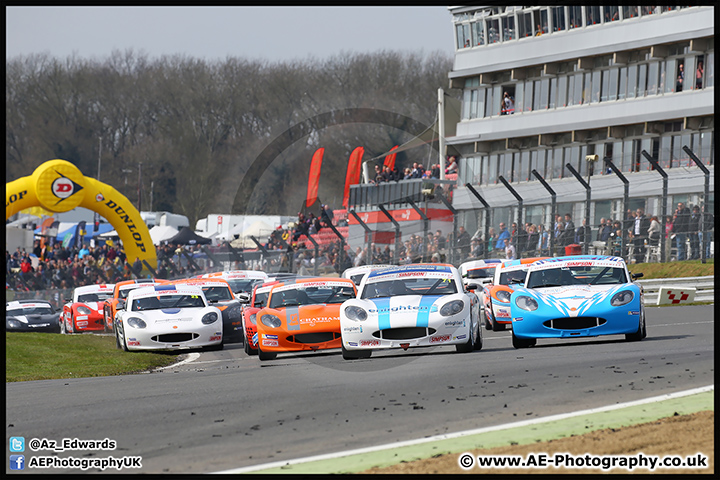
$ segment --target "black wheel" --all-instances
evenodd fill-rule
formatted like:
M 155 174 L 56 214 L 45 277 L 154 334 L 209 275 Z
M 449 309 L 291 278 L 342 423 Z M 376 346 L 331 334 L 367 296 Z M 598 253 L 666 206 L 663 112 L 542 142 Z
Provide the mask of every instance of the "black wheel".
M 120 335 L 118 329 L 115 329 L 116 344 L 117 348 L 118 348 L 126 352 L 130 351 L 129 350 L 127 346 L 124 334 L 123 333 L 123 337 L 122 341 L 120 340 L 119 335 Z
M 533 339 L 521 339 L 515 336 L 514 331 L 512 334 L 512 341 L 513 347 L 517 349 L 530 347 L 535 345 L 536 343 L 536 339 L 532 338 Z
M 644 309 L 645 308 L 641 307 L 641 313 L 639 325 L 637 332 L 632 334 L 625 334 L 626 341 L 639 341 L 645 338 L 647 334 L 646 330 L 645 313 Z
M 477 329 L 477 338 L 474 344 L 474 350 L 478 351 L 482 349 L 483 345 L 483 341 L 482 330 L 478 324 Z
M 505 324 L 501 324 L 496 321 L 493 321 L 492 326 L 492 330 L 495 331 L 503 331 L 506 329 L 506 325 Z
M 342 353 L 343 359 L 348 360 L 360 359 L 365 358 L 371 358 L 372 350 L 347 350 L 343 344 L 342 349 Z
M 245 353 L 250 356 L 258 355 L 258 350 L 254 349 L 250 346 L 250 342 L 247 338 L 243 338 L 244 348 Z
M 71 313 L 69 326 L 65 326 L 67 327 L 67 333 L 71 334 L 75 333 L 74 324 L 74 314 L 73 316 Z
M 277 353 L 273 352 L 263 352 L 258 346 L 257 352 L 258 356 L 261 361 L 272 360 L 276 358 L 277 357 Z
M 63 315 L 60 319 L 60 333 L 62 334 L 66 334 L 66 330 L 65 319 Z
M 461 353 L 467 353 L 472 352 L 475 348 L 474 344 L 473 331 L 469 331 L 467 342 L 463 343 L 464 344 L 455 345 L 456 349 L 456 352 Z

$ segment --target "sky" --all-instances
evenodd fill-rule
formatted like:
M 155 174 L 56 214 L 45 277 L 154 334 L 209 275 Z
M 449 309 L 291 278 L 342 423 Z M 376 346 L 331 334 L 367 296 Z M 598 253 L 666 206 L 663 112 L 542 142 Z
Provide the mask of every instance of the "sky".
M 221 60 L 232 57 L 279 62 L 312 58 L 324 59 L 343 53 L 371 53 L 385 50 L 429 53 L 439 51 L 452 55 L 454 51 L 451 16 L 446 6 L 365 7 L 125 7 L 6 6 L 6 59 L 24 55 L 44 53 L 60 58 L 76 55 L 83 58 L 101 60 L 110 56 L 113 50 L 143 52 L 151 58 L 177 54 L 208 60 Z

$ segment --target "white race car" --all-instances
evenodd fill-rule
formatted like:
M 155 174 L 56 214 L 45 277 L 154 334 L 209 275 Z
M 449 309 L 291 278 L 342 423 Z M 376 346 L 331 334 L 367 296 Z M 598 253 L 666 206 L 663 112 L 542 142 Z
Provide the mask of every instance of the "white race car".
M 133 350 L 169 350 L 204 347 L 210 350 L 219 350 L 223 348 L 223 330 L 222 315 L 219 309 L 209 304 L 201 288 L 197 286 L 176 284 L 136 288 L 129 292 L 123 309 L 119 310 L 115 330 L 117 347 L 126 351 Z
M 482 348 L 478 298 L 473 292 L 477 285 L 471 284 L 464 288 L 459 272 L 454 266 L 446 264 L 414 264 L 370 272 L 363 279 L 358 289 L 358 298 L 345 301 L 340 310 L 340 319 L 343 359 L 366 358 L 376 349 L 420 347 L 424 346 L 455 345 L 458 352 L 468 352 Z

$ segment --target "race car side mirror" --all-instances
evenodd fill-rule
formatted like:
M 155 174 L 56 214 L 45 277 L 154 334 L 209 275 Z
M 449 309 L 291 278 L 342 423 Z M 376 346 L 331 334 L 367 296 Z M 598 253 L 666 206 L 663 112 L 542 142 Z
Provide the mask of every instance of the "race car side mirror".
M 241 292 L 237 294 L 236 293 L 236 297 L 240 302 L 241 303 L 250 303 L 251 299 L 251 295 L 249 293 L 245 292 Z
M 631 276 L 633 280 L 639 278 L 641 278 L 645 275 L 642 273 L 632 274 L 631 272 Z
M 126 306 L 126 301 L 121 299 L 117 301 L 116 308 L 118 310 L 124 310 Z
M 466 289 L 472 291 L 472 290 L 476 290 L 480 287 L 478 285 L 474 283 L 471 283 L 467 285 Z

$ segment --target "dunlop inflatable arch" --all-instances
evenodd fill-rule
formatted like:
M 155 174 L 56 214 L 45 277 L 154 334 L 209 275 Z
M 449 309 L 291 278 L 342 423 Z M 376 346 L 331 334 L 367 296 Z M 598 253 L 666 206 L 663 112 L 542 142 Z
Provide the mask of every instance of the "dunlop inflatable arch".
M 147 262 L 153 269 L 157 269 L 157 256 L 149 231 L 140 214 L 127 198 L 114 188 L 91 178 L 85 177 L 76 166 L 66 160 L 54 159 L 40 165 L 30 176 L 21 178 L 6 184 L 6 220 L 11 216 L 27 208 L 38 206 L 54 213 L 63 213 L 78 207 L 83 207 L 93 211 L 104 217 L 115 228 L 123 244 L 128 261 L 132 263 L 136 257 Z

